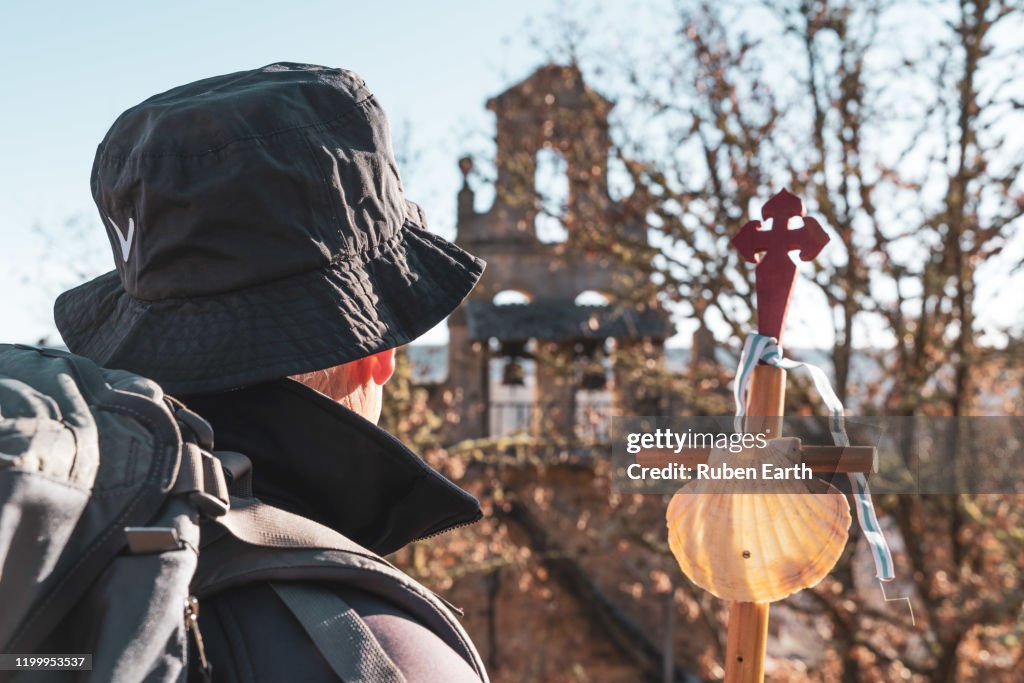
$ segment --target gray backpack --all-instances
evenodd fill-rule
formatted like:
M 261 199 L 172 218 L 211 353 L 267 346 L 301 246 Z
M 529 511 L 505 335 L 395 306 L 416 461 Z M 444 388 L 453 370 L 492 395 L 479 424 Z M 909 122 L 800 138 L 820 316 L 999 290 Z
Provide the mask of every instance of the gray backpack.
M 336 581 L 382 596 L 413 615 L 471 661 L 485 682 L 483 665 L 448 605 L 378 556 L 332 530 L 307 519 L 264 504 L 250 495 L 248 459 L 237 453 L 210 452 L 214 438 L 210 426 L 148 379 L 123 371 L 102 369 L 86 359 L 61 351 L 0 344 L 0 652 L 8 656 L 0 680 L 135 682 L 139 681 L 180 682 L 188 678 L 190 650 L 199 659 L 190 668 L 210 680 L 196 614 L 200 600 L 251 581 L 286 581 L 287 604 L 318 646 L 326 641 L 317 630 L 324 618 L 314 596 L 304 597 L 300 581 Z M 356 624 L 343 637 L 350 649 L 321 651 L 341 680 L 403 680 L 379 644 Z M 89 662 L 40 675 L 11 669 L 10 655 L 90 655 Z

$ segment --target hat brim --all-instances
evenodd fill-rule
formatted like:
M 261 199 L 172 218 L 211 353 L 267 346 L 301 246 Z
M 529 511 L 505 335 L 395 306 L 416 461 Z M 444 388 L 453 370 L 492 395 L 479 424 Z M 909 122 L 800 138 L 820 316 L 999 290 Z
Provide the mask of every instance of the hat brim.
M 169 393 L 182 395 L 220 391 L 334 366 L 410 342 L 446 318 L 465 299 L 483 273 L 484 262 L 408 220 L 391 241 L 359 261 L 347 260 L 247 289 L 194 298 L 154 301 L 137 300 L 125 291 L 115 270 L 60 295 L 54 305 L 55 322 L 69 350 L 107 367 L 125 369 L 158 381 Z

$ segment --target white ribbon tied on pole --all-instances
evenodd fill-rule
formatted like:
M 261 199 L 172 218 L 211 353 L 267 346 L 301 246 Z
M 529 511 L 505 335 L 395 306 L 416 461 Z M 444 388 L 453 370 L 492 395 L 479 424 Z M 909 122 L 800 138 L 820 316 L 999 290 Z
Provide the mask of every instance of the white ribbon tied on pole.
M 850 446 L 844 423 L 844 408 L 835 393 L 824 371 L 816 366 L 784 358 L 776 338 L 754 333 L 747 337 L 739 360 L 734 387 L 734 397 L 736 404 L 736 429 L 741 432 L 749 388 L 749 381 L 755 367 L 761 362 L 786 370 L 803 369 L 808 371 L 818 392 L 830 413 L 830 431 L 835 444 L 842 447 Z M 859 524 L 870 547 L 875 565 L 877 578 L 883 581 L 892 581 L 895 577 L 891 553 L 880 527 L 873 504 L 866 476 L 859 472 L 849 474 Z

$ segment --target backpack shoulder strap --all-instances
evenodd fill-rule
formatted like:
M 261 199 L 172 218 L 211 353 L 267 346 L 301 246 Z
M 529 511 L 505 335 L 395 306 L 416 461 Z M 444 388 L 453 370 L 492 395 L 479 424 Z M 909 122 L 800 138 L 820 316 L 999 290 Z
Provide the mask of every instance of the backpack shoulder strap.
M 192 588 L 194 594 L 202 600 L 239 585 L 264 581 L 269 582 L 279 589 L 283 582 L 336 582 L 389 600 L 424 624 L 464 658 L 485 683 L 488 679 L 481 658 L 454 614 L 458 610 L 379 556 L 337 532 L 314 521 L 254 500 L 232 497 L 230 511 L 218 519 L 208 521 L 203 529 L 202 551 Z M 304 610 L 300 597 L 288 605 Z
M 346 683 L 406 683 L 403 675 L 358 614 L 337 594 L 299 583 L 274 583 L 270 585 L 301 624 L 322 655 L 342 681 Z

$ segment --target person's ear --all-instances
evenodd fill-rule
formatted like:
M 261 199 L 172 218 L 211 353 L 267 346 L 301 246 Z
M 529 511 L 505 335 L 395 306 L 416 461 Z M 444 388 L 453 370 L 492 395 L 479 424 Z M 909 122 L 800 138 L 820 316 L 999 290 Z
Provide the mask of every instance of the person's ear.
M 392 348 L 373 355 L 373 367 L 371 375 L 374 382 L 378 385 L 383 385 L 392 377 L 396 367 L 395 356 L 395 349 Z
M 367 356 L 338 366 L 335 370 L 338 374 L 338 380 L 335 384 L 336 394 L 340 396 L 348 394 L 357 387 L 365 385 L 371 381 L 374 364 L 374 356 Z

